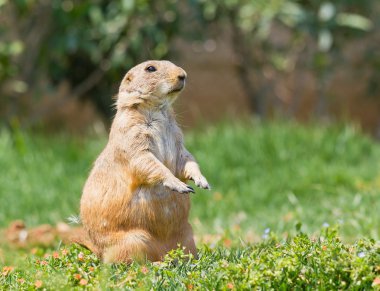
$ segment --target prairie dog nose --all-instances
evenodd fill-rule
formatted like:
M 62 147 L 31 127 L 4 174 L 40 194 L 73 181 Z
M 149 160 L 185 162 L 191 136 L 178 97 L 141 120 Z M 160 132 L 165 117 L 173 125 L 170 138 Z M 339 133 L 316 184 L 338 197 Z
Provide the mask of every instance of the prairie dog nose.
M 187 74 L 183 73 L 179 75 L 178 74 L 178 78 L 180 81 L 184 81 L 186 79 L 186 75 Z

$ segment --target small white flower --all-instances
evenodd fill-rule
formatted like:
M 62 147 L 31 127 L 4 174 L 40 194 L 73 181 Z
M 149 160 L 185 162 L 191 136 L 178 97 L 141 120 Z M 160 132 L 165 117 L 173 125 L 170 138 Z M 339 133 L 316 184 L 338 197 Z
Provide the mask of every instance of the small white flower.
M 264 234 L 262 236 L 263 239 L 267 239 L 269 237 L 270 229 L 271 228 L 267 228 L 264 230 Z
M 361 251 L 363 252 L 360 252 L 356 255 L 360 258 L 362 258 L 366 256 L 365 252 Z

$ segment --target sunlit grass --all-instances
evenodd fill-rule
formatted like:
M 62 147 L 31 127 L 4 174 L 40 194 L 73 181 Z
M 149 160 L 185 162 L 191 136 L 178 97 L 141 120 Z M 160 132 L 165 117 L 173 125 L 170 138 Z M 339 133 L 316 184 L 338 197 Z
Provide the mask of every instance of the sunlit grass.
M 220 233 L 233 229 L 239 229 L 258 238 L 268 228 L 279 234 L 292 231 L 296 222 L 302 222 L 304 232 L 314 233 L 325 223 L 332 225 L 339 224 L 344 237 L 351 240 L 365 235 L 379 240 L 380 234 L 380 202 L 378 198 L 380 191 L 380 146 L 374 141 L 360 133 L 353 126 L 302 126 L 286 122 L 278 122 L 265 124 L 250 122 L 243 124 L 227 124 L 200 129 L 186 134 L 186 145 L 198 160 L 205 175 L 212 186 L 212 191 L 198 190 L 192 197 L 191 221 L 197 234 Z M 69 216 L 78 214 L 81 190 L 93 162 L 106 143 L 106 137 L 72 138 L 65 136 L 46 137 L 19 133 L 13 138 L 9 133 L 3 131 L 0 136 L 0 163 L 2 173 L 0 177 L 0 226 L 5 227 L 11 220 L 22 219 L 30 226 L 66 220 Z
M 378 198 L 380 193 L 380 144 L 361 134 L 353 126 L 302 126 L 291 123 L 276 123 L 265 124 L 252 123 L 243 125 L 239 124 L 214 127 L 188 135 L 188 146 L 198 159 L 213 187 L 214 193 L 201 192 L 194 197 L 193 217 L 199 218 L 199 225 L 205 231 L 221 231 L 232 227 L 237 224 L 245 230 L 261 233 L 268 227 L 278 233 L 288 232 L 293 229 L 295 223 L 302 222 L 304 230 L 310 233 L 316 231 L 324 224 L 340 224 L 345 238 L 354 238 L 362 235 L 380 239 L 380 202 Z

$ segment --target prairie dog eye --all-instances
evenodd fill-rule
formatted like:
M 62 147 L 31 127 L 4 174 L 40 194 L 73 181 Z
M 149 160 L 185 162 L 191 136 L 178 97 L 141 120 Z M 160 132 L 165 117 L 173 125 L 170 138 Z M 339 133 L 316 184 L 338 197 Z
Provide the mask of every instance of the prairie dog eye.
M 149 66 L 144 69 L 148 72 L 153 72 L 157 71 L 156 67 L 154 66 Z

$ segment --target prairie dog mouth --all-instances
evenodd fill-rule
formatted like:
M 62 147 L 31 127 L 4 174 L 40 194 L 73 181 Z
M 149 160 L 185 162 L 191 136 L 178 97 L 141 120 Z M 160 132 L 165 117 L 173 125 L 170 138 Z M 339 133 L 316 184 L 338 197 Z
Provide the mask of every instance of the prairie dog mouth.
M 180 81 L 182 82 L 178 82 L 177 85 L 172 88 L 169 92 L 169 94 L 172 93 L 177 93 L 181 91 L 182 91 L 183 87 L 184 89 L 185 83 L 184 81 Z

